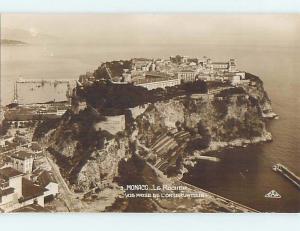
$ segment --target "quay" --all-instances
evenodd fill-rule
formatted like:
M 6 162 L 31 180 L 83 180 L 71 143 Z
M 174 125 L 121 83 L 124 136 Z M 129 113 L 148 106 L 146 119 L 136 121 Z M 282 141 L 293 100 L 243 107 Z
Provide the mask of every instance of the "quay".
M 295 185 L 296 185 L 299 190 L 300 188 L 300 177 L 298 177 L 295 173 L 290 170 L 285 166 L 281 164 L 276 164 L 272 167 L 273 171 L 277 172 L 281 174 L 285 177 L 291 182 Z

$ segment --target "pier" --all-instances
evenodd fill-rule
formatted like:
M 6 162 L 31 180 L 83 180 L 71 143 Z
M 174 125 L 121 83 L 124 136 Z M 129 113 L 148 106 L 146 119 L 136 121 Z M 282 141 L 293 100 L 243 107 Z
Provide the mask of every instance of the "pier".
M 296 186 L 297 186 L 298 189 L 300 189 L 300 177 L 298 177 L 295 173 L 290 170 L 285 166 L 281 164 L 277 164 L 272 167 L 273 171 L 277 172 L 281 174 L 285 177 Z

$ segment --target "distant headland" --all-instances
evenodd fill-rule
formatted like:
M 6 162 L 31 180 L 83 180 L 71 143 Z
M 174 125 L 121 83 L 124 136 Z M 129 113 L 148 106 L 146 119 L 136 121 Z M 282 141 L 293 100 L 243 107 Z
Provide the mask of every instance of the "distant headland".
M 5 39 L 1 39 L 1 45 L 19 45 L 17 46 L 22 45 L 26 45 L 28 44 L 22 41 L 17 40 Z

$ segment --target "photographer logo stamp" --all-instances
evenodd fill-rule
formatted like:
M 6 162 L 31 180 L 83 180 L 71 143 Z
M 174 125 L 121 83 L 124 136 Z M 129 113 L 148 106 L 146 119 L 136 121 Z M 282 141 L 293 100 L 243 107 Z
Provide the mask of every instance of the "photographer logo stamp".
M 273 190 L 272 189 L 269 193 L 265 194 L 265 198 L 268 198 L 277 199 L 281 198 L 281 196 L 277 191 Z

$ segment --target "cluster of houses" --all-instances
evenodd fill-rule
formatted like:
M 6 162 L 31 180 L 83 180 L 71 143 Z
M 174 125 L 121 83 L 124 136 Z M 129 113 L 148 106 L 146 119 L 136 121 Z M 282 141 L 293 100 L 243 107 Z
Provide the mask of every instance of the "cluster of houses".
M 103 67 L 107 72 L 107 76 L 109 76 L 112 81 L 119 84 L 124 83 L 131 83 L 137 86 L 141 86 L 151 90 L 157 88 L 163 88 L 178 85 L 184 82 L 192 82 L 197 80 L 230 82 L 234 86 L 241 84 L 249 84 L 249 81 L 245 79 L 245 72 L 238 71 L 235 58 L 225 62 L 214 62 L 209 58 L 205 56 L 202 58 L 189 58 L 191 57 L 176 55 L 178 56 L 172 56 L 168 59 L 157 59 L 137 58 L 131 59 L 131 69 L 125 68 L 124 67 L 123 72 L 120 76 L 112 76 L 111 71 L 104 64 Z M 85 75 L 81 75 L 79 81 L 80 84 L 84 84 L 95 81 L 95 77 L 89 72 Z M 121 60 L 119 64 L 123 64 Z
M 5 161 L 1 163 L 0 170 L 0 212 L 15 212 L 28 210 L 37 211 L 48 211 L 44 209 L 45 202 L 50 201 L 58 195 L 58 185 L 50 169 L 43 168 L 37 164 L 39 158 L 43 158 L 41 154 L 42 150 L 37 143 L 33 143 L 31 151 L 24 149 L 20 149 L 9 155 L 7 155 Z

